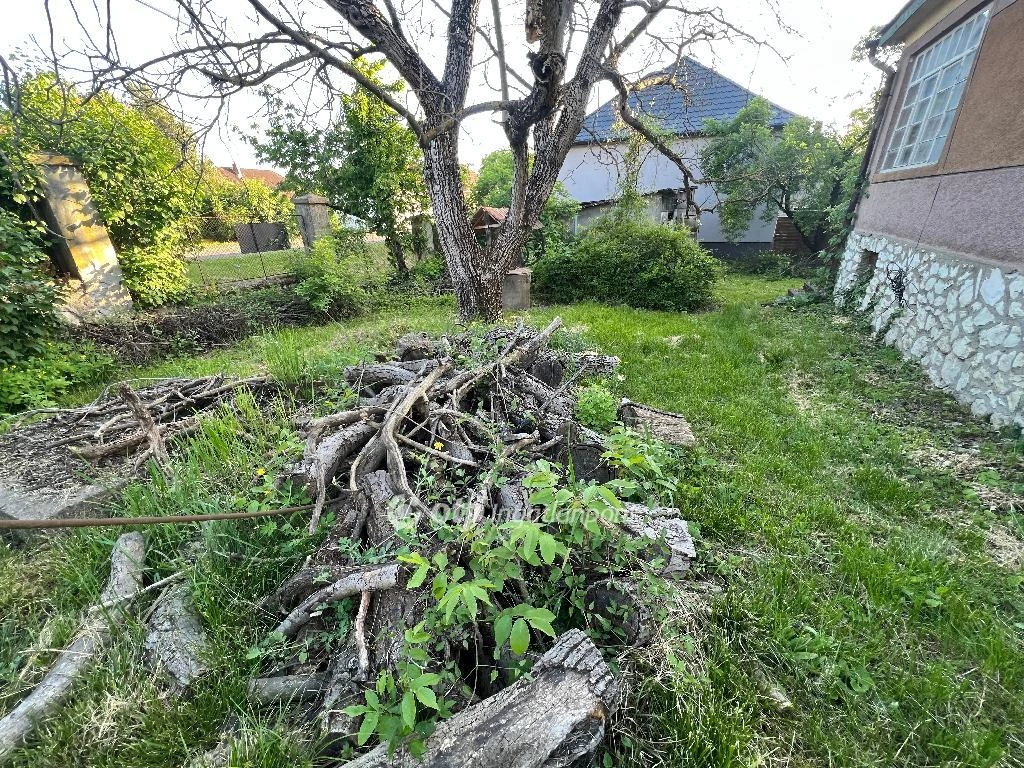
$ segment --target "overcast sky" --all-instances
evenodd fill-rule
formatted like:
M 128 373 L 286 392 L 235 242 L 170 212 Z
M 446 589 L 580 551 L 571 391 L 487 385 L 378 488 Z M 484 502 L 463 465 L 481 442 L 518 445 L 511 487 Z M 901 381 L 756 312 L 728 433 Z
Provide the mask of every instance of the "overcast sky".
M 785 0 L 781 3 L 785 21 L 799 34 L 787 34 L 760 19 L 743 19 L 743 9 L 755 5 L 749 0 L 733 0 L 725 5 L 732 8 L 732 20 L 747 21 L 785 57 L 784 61 L 767 49 L 720 42 L 691 52 L 699 60 L 742 85 L 792 111 L 842 128 L 851 110 L 865 104 L 882 77 L 868 62 L 851 62 L 852 48 L 872 27 L 886 23 L 899 11 L 905 0 Z M 253 96 L 234 99 L 230 113 L 207 143 L 206 154 L 218 164 L 257 165 L 252 149 L 233 133 L 235 127 L 248 128 L 262 101 Z M 0 27 L 0 52 L 7 53 L 49 38 L 43 0 L 1 0 L 3 23 Z M 125 12 L 120 18 L 119 36 L 125 57 L 153 55 L 161 50 L 173 28 L 160 29 L 158 22 Z M 466 122 L 459 159 L 475 167 L 486 153 L 505 145 L 503 133 L 490 116 L 480 116 Z M 63 30 L 57 46 L 76 47 L 75 26 L 58 17 L 57 26 Z M 603 86 L 592 97 L 593 108 L 611 96 L 610 87 Z M 52 5 L 56 14 L 62 13 L 59 0 Z

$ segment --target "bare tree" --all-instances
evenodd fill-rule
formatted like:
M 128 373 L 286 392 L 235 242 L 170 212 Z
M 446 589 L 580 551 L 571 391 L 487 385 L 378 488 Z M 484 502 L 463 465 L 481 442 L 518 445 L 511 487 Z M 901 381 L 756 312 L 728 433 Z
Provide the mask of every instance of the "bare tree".
M 118 20 L 93 0 L 46 0 L 67 3 L 79 28 L 80 50 L 52 51 L 54 61 L 69 69 L 73 59 L 95 89 L 140 82 L 164 97 L 224 99 L 244 88 L 265 87 L 276 79 L 291 77 L 317 87 L 330 98 L 341 86 L 337 79 L 351 78 L 384 101 L 407 121 L 423 148 L 425 176 L 443 252 L 454 283 L 461 319 L 493 320 L 501 314 L 501 280 L 516 260 L 553 187 L 568 150 L 583 126 L 588 101 L 597 82 L 613 83 L 624 123 L 643 134 L 681 168 L 688 185 L 695 177 L 679 156 L 630 112 L 630 94 L 652 81 L 643 75 L 657 65 L 679 61 L 692 44 L 732 38 L 757 43 L 756 37 L 728 19 L 722 7 L 689 0 L 526 0 L 525 8 L 492 2 L 490 21 L 480 20 L 480 0 L 137 0 L 138 4 L 173 21 L 177 34 L 168 38 L 168 47 L 147 60 L 132 62 L 120 54 Z M 459 131 L 467 119 L 486 114 L 498 116 L 514 158 L 513 189 L 507 219 L 487 247 L 475 239 L 459 177 Z M 406 83 L 411 97 L 404 101 L 365 76 L 354 60 L 368 56 L 383 56 Z M 524 32 L 515 50 L 506 49 L 508 19 L 521 16 Z M 763 0 L 759 10 L 747 6 L 749 18 L 780 20 L 774 0 Z M 470 93 L 495 96 L 470 100 Z

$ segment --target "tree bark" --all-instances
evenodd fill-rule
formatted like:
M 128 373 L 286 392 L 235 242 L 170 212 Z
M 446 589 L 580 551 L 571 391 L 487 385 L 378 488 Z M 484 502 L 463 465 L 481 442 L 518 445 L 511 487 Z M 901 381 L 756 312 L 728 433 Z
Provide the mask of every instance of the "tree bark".
M 617 705 L 617 683 L 597 648 L 580 630 L 571 630 L 558 638 L 554 645 L 535 665 L 530 676 L 441 723 L 426 743 L 427 752 L 418 760 L 400 748 L 390 759 L 386 744 L 342 766 L 346 768 L 447 768 L 451 766 L 472 766 L 476 768 L 540 768 L 544 766 L 566 766 L 587 765 L 604 736 L 606 719 Z

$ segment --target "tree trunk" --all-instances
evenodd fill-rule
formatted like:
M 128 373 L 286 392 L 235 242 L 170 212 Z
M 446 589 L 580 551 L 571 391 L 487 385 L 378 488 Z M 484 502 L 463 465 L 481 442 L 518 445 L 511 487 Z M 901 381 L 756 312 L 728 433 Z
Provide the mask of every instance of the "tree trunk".
M 384 236 L 385 244 L 398 273 L 399 277 L 403 278 L 408 275 L 409 269 L 405 257 L 400 235 L 389 227 Z

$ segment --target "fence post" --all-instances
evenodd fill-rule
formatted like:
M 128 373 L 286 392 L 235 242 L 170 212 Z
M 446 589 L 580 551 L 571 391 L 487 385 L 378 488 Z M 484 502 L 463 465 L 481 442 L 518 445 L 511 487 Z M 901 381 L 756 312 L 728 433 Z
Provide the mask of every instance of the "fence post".
M 304 246 L 308 250 L 319 237 L 330 233 L 329 213 L 330 211 L 328 198 L 312 194 L 294 197 L 294 202 Z

